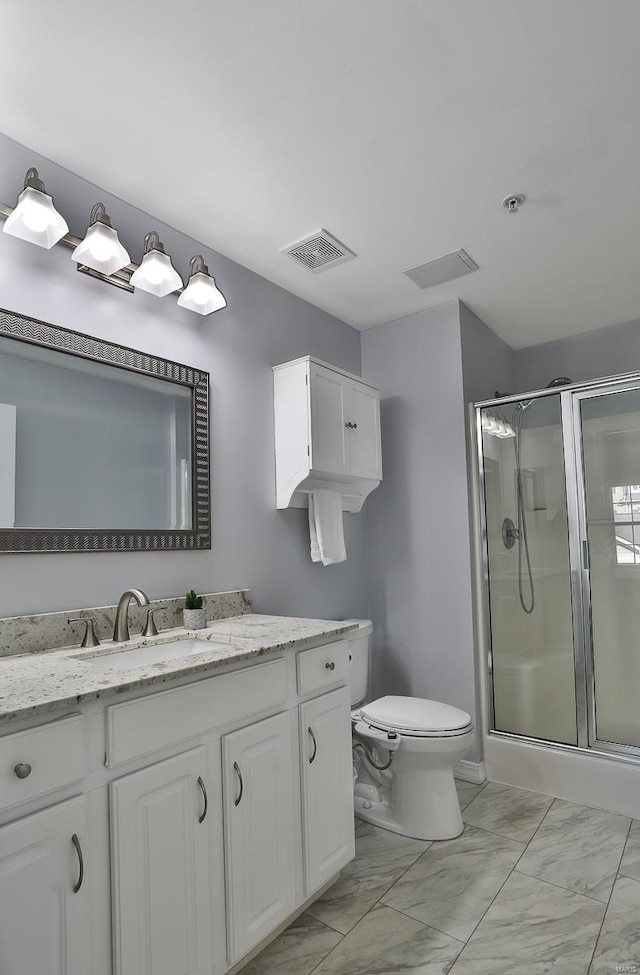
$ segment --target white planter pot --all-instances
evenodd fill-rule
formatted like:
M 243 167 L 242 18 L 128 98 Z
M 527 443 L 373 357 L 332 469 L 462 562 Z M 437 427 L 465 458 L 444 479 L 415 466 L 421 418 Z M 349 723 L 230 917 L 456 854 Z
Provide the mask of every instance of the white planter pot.
M 183 609 L 183 621 L 185 629 L 198 630 L 206 627 L 206 621 L 205 608 L 199 609 Z

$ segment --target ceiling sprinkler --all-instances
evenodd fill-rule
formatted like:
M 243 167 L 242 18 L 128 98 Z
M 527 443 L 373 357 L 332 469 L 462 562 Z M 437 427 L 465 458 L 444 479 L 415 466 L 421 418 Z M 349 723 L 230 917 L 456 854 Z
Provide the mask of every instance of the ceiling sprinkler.
M 502 205 L 508 212 L 513 214 L 517 213 L 524 202 L 526 198 L 525 198 L 524 194 L 511 194 L 503 199 Z

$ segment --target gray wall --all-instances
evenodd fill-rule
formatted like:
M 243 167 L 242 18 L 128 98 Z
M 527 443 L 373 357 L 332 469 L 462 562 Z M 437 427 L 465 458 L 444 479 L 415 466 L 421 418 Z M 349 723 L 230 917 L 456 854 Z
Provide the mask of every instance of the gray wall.
M 362 364 L 364 377 L 382 388 L 383 484 L 367 500 L 369 606 L 374 625 L 373 693 L 400 693 L 436 699 L 459 706 L 471 714 L 477 728 L 479 713 L 475 683 L 471 523 L 466 429 L 468 401 L 492 396 L 495 390 L 513 386 L 512 350 L 463 305 L 454 302 L 362 332 Z M 477 761 L 482 753 L 480 739 L 467 758 Z
M 310 563 L 306 512 L 275 510 L 271 365 L 310 353 L 353 372 L 360 373 L 360 333 L 310 305 L 12 141 L 0 135 L 0 200 L 14 205 L 28 166 L 37 166 L 73 234 L 83 235 L 91 206 L 102 199 L 134 261 L 140 259 L 144 233 L 156 228 L 183 275 L 193 254 L 202 253 L 228 300 L 228 310 L 204 318 L 177 307 L 174 298 L 157 299 L 142 292 L 130 295 L 76 272 L 69 250 L 58 245 L 49 252 L 0 232 L 0 305 L 4 308 L 206 369 L 211 373 L 211 427 L 213 546 L 210 552 L 158 554 L 0 555 L 0 616 L 113 603 L 124 588 L 136 584 L 153 597 L 184 593 L 190 587 L 206 591 L 251 587 L 257 612 L 328 617 L 364 615 L 367 607 L 365 588 L 365 516 L 345 516 L 348 562 L 327 568 Z
M 458 302 L 454 302 L 368 330 L 362 334 L 363 376 L 382 389 L 382 422 L 384 481 L 367 501 L 369 599 L 371 616 L 375 624 L 373 666 L 374 693 L 400 693 L 440 700 L 463 708 L 475 718 L 473 640 L 464 402 Z
M 476 604 L 477 588 L 474 584 L 474 559 L 482 556 L 476 551 L 477 537 L 474 527 L 477 508 L 477 497 L 473 479 L 473 470 L 477 462 L 477 451 L 475 445 L 476 427 L 468 404 L 493 397 L 496 392 L 504 393 L 513 389 L 515 382 L 514 376 L 515 366 L 513 350 L 473 313 L 464 304 L 460 302 L 460 324 L 463 388 L 467 429 L 467 451 L 470 545 L 471 557 L 469 566 L 471 602 L 474 619 L 478 619 L 478 608 Z M 476 676 L 475 684 L 477 716 L 481 714 L 481 687 L 477 675 L 477 662 L 483 649 L 480 644 L 478 626 L 473 629 Z
M 515 351 L 516 391 L 529 391 L 544 387 L 551 379 L 565 375 L 577 382 L 627 372 L 640 371 L 640 320 L 604 328 L 569 338 L 545 343 Z

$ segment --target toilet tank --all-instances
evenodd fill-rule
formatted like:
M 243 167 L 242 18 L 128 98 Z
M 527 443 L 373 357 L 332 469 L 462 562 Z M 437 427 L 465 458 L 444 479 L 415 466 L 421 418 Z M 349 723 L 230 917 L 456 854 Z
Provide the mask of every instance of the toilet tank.
M 369 670 L 369 656 L 370 640 L 372 632 L 372 621 L 350 619 L 343 622 L 350 623 L 358 623 L 358 628 L 350 631 L 346 634 L 349 642 L 350 667 L 349 674 L 349 681 L 352 707 L 365 701 L 367 697 Z

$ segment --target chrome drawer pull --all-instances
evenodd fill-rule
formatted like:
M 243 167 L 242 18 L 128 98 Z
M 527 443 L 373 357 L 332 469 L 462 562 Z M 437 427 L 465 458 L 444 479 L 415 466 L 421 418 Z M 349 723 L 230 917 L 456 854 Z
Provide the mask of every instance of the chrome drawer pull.
M 74 833 L 71 838 L 77 854 L 79 863 L 79 875 L 77 883 L 73 886 L 73 892 L 78 893 L 82 885 L 84 877 L 84 860 L 81 845 L 78 836 Z
M 20 779 L 25 779 L 31 774 L 32 768 L 31 764 L 25 763 L 17 763 L 14 768 L 15 775 Z
M 239 780 L 240 790 L 238 795 L 234 801 L 234 805 L 237 807 L 239 805 L 243 795 L 243 780 L 242 776 L 241 771 L 237 762 L 233 762 L 233 766 Z
M 316 737 L 310 725 L 308 728 L 308 732 L 312 740 L 314 749 L 312 755 L 309 760 L 309 764 L 313 763 L 316 757 L 317 753 L 317 744 Z
M 199 823 L 202 824 L 207 814 L 208 808 L 208 798 L 206 788 L 203 780 L 201 776 L 198 776 L 197 782 L 202 792 L 203 797 L 204 801 L 204 806 L 202 814 L 199 817 Z
M 335 662 L 331 661 L 332 662 L 326 662 L 325 667 L 327 669 L 331 671 L 335 670 Z

